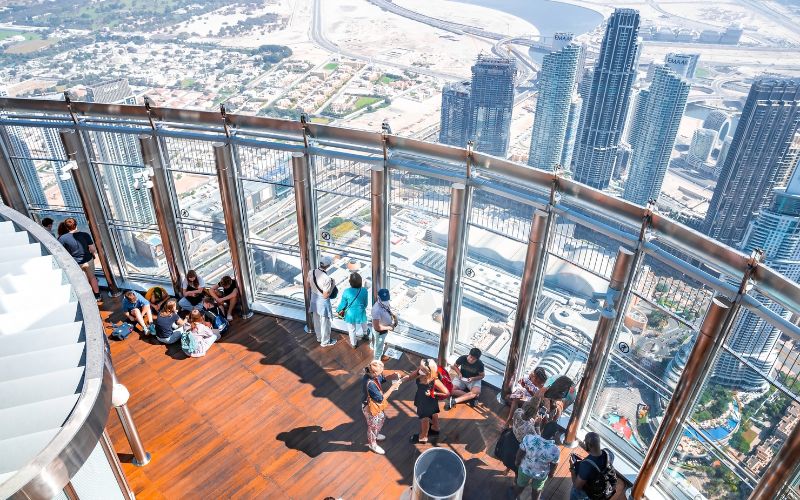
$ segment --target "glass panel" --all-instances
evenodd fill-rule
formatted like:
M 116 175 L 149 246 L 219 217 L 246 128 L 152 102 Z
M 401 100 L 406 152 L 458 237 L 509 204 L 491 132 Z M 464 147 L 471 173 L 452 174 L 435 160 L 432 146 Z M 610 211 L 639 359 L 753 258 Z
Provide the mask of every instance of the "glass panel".
M 96 170 L 99 174 L 106 200 L 106 204 L 109 208 L 112 220 L 140 224 L 155 225 L 155 215 L 153 209 L 149 190 L 145 185 L 147 178 L 147 169 L 141 166 L 109 164 L 95 164 Z
M 203 174 L 197 174 L 178 171 L 171 172 L 173 184 L 177 195 L 178 217 L 190 221 L 201 221 L 224 224 L 224 216 L 217 177 Z
M 224 227 L 213 227 L 189 226 L 183 225 L 183 232 L 190 268 L 195 270 L 208 284 L 215 283 L 223 276 L 227 274 L 232 274 L 232 265 L 227 237 Z
M 563 216 L 557 216 L 550 247 L 550 252 L 555 255 L 603 278 L 610 278 L 617 252 L 622 243 L 583 225 L 572 221 Z
M 125 268 L 129 275 L 155 276 L 161 278 L 169 278 L 169 272 L 160 234 L 156 231 L 125 228 L 116 226 L 112 228 L 122 252 Z
M 214 175 L 217 173 L 211 142 L 196 140 L 190 140 L 167 137 L 164 141 L 166 152 L 167 167 L 172 170 L 177 170 Z
M 40 223 L 45 218 L 49 218 L 53 220 L 53 226 L 52 233 L 54 237 L 57 237 L 57 228 L 59 223 L 70 217 L 75 218 L 78 225 L 79 231 L 90 233 L 87 220 L 85 216 L 82 212 L 52 211 L 48 210 L 37 210 L 35 209 L 31 211 L 31 216 L 36 222 Z

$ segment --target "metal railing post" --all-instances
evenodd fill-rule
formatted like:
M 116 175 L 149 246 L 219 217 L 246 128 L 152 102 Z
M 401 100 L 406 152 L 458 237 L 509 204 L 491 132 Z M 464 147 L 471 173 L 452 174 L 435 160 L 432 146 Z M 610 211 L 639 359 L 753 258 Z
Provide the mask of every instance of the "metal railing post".
M 371 232 L 372 302 L 378 301 L 377 291 L 382 288 L 389 288 L 388 272 L 390 255 L 389 242 L 390 224 L 388 159 L 389 155 L 388 144 L 388 136 L 391 132 L 387 122 L 383 122 L 382 130 L 383 166 L 373 166 L 371 170 Z
M 124 474 L 118 456 L 108 435 L 107 431 L 104 430 L 100 437 L 100 443 L 104 453 L 114 475 L 123 497 L 127 500 L 134 500 L 135 496 Z
M 579 385 L 565 439 L 565 443 L 572 447 L 577 446 L 577 433 L 583 426 L 591 410 L 591 406 L 598 394 L 603 381 L 603 376 L 608 366 L 613 344 L 614 325 L 618 315 L 625 314 L 618 309 L 622 301 L 622 293 L 633 271 L 634 257 L 634 252 L 623 247 L 619 247 L 606 296 L 605 304 L 600 316 L 581 381 Z
M 522 279 L 514 325 L 509 345 L 509 350 L 503 382 L 499 396 L 504 400 L 508 397 L 517 378 L 520 367 L 524 362 L 531 326 L 531 322 L 536 309 L 536 303 L 539 296 L 544 279 L 553 213 L 538 210 L 534 212 L 529 238 L 524 271 Z
M 0 126 L 0 196 L 6 205 L 27 216 L 30 216 L 24 195 L 14 173 L 13 163 L 10 157 L 10 144 L 5 127 Z
M 315 217 L 313 211 L 313 204 L 308 159 L 304 153 L 294 152 L 292 156 L 292 163 L 296 209 L 303 284 L 307 332 L 313 332 L 313 323 L 310 312 L 311 290 L 306 278 L 311 270 L 317 268 Z
M 461 183 L 455 183 L 451 187 L 450 210 L 446 262 L 443 292 L 442 323 L 438 354 L 438 364 L 442 366 L 446 364 L 448 356 L 453 352 L 453 345 L 457 336 L 461 302 L 463 267 L 467 244 L 468 230 L 468 221 L 471 198 L 471 187 Z
M 133 465 L 139 467 L 147 465 L 151 459 L 151 454 L 146 451 L 140 437 L 139 433 L 127 404 L 130 394 L 127 388 L 123 385 L 119 383 L 115 383 L 112 392 L 112 405 L 114 406 L 129 444 L 134 457 L 132 461 Z
M 120 275 L 120 264 L 113 249 L 113 240 L 103 213 L 102 202 L 91 171 L 92 166 L 80 135 L 76 130 L 65 129 L 58 131 L 68 159 L 77 162 L 77 169 L 73 170 L 73 176 L 77 190 L 79 194 L 98 255 L 103 273 L 107 282 L 110 295 L 114 297 L 121 294 L 115 276 Z
M 236 280 L 239 286 L 241 311 L 243 320 L 249 318 L 253 315 L 251 307 L 252 293 L 252 285 L 249 261 L 243 222 L 244 213 L 242 209 L 241 199 L 238 193 L 236 168 L 233 161 L 230 143 L 216 142 L 212 144 L 216 164 L 227 237 Z
M 723 297 L 715 297 L 703 322 L 693 348 L 656 432 L 643 461 L 642 466 L 631 491 L 631 498 L 638 500 L 645 498 L 648 490 L 667 464 L 684 431 L 684 425 L 691 415 L 695 402 L 700 395 L 707 378 L 716 363 L 732 329 L 744 295 L 746 295 L 751 278 L 759 265 L 761 254 L 757 251 L 752 254 L 748 262 L 736 296 L 732 302 Z M 762 498 L 777 498 L 777 496 L 767 496 Z
M 179 295 L 181 287 L 181 278 L 186 272 L 184 261 L 178 252 L 181 246 L 178 236 L 178 231 L 175 214 L 170 199 L 167 181 L 167 175 L 162 162 L 156 138 L 149 134 L 143 134 L 138 137 L 144 165 L 152 169 L 152 188 L 150 188 L 152 202 L 165 256 L 170 274 L 174 294 Z

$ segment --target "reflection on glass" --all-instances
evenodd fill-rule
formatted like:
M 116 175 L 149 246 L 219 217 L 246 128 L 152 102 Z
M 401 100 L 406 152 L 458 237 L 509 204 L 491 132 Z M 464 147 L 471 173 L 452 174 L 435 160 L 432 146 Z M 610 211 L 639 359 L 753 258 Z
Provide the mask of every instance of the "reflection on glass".
M 95 164 L 96 170 L 99 174 L 107 204 L 110 210 L 110 214 L 113 220 L 129 223 L 155 225 L 155 217 L 150 197 L 149 189 L 145 185 L 147 177 L 147 169 L 141 166 L 120 165 L 112 164 Z
M 129 275 L 154 276 L 161 278 L 168 278 L 167 256 L 165 254 L 160 234 L 156 231 L 128 229 L 120 227 L 113 227 L 114 231 L 121 246 L 126 271 Z
M 216 283 L 223 275 L 232 274 L 232 265 L 226 231 L 221 227 L 208 228 L 204 227 L 184 226 L 183 231 L 190 268 L 196 270 L 199 275 L 204 278 L 207 283 Z
M 193 221 L 201 221 L 224 224 L 224 216 L 217 177 L 210 175 L 173 171 L 172 177 L 177 197 L 178 211 L 178 218 Z

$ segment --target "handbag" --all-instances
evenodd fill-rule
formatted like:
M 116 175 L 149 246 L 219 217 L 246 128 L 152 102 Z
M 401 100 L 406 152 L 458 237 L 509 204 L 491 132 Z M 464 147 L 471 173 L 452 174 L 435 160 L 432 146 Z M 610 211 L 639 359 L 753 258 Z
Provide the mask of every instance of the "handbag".
M 387 406 L 387 402 L 385 396 L 380 403 L 374 401 L 369 395 L 367 390 L 367 401 L 368 411 L 371 416 L 376 416 L 383 412 Z M 383 392 L 380 386 L 376 382 L 375 384 L 376 386 L 383 395 Z M 370 380 L 366 383 L 368 384 L 375 381 Z
M 338 288 L 337 286 L 334 282 L 333 285 L 329 295 L 328 299 L 335 299 L 338 295 Z M 320 292 L 320 293 L 324 295 L 324 293 L 321 288 L 318 284 L 316 278 L 316 271 L 315 269 L 313 273 L 312 271 L 312 277 L 315 285 Z M 328 274 L 323 271 L 321 272 L 325 273 L 326 275 Z
M 341 311 L 337 311 L 337 314 L 339 318 L 343 318 L 345 315 L 347 310 L 356 300 L 360 296 L 361 292 L 363 288 L 364 287 L 360 288 L 357 294 Z

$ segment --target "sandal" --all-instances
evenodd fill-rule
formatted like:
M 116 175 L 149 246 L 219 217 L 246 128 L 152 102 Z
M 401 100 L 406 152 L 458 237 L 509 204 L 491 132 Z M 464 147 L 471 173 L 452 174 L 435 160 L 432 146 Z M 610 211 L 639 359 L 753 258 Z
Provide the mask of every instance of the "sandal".
M 419 439 L 419 434 L 415 434 L 410 437 L 409 442 L 413 444 L 426 444 L 428 443 L 428 439 L 422 440 Z

